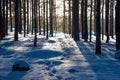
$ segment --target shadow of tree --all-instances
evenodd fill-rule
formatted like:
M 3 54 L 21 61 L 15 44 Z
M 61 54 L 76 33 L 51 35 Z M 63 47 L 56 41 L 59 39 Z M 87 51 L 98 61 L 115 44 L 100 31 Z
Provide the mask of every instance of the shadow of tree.
M 102 51 L 102 54 L 100 55 L 96 55 L 95 52 L 95 42 L 89 42 L 89 43 L 87 42 L 80 41 L 76 42 L 76 43 L 80 51 L 82 56 L 84 57 L 86 61 L 89 65 L 89 66 L 91 69 L 95 74 L 94 76 L 96 76 L 97 80 L 111 79 L 110 78 L 112 79 L 110 80 L 118 80 L 120 79 L 119 74 L 120 72 L 117 70 L 120 70 L 120 64 L 118 59 L 117 61 L 114 57 L 115 51 L 115 44 L 112 44 L 102 43 L 101 47 Z

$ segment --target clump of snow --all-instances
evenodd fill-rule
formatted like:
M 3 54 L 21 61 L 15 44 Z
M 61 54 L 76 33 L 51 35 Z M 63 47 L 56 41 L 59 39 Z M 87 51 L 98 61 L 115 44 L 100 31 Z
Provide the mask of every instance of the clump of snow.
M 26 71 L 30 70 L 30 66 L 26 61 L 22 60 L 19 60 L 17 61 L 13 64 L 12 71 Z
M 115 54 L 115 58 L 118 59 L 120 59 L 120 50 L 117 50 Z

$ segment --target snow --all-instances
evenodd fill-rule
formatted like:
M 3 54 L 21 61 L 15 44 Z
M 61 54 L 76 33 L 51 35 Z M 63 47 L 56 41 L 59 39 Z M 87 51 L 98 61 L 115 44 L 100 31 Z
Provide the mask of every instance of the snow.
M 120 59 L 120 50 L 117 50 L 115 54 L 115 58 L 118 59 Z
M 34 48 L 33 44 L 34 36 L 30 34 L 29 34 L 24 39 L 23 35 L 19 35 L 19 41 L 13 41 L 13 33 L 11 33 L 3 39 L 0 43 L 1 48 L 0 49 L 0 80 L 120 80 L 120 61 L 119 59 L 115 59 L 115 51 L 116 53 L 115 46 L 115 40 L 113 39 L 110 40 L 110 43 L 105 43 L 105 40 L 102 41 L 102 54 L 100 55 L 96 55 L 95 52 L 95 38 L 96 37 L 92 36 L 93 42 L 85 42 L 82 40 L 76 42 L 72 39 L 70 37 L 68 34 L 64 34 L 60 32 L 56 32 L 56 36 L 55 37 L 51 37 L 47 40 L 45 36 L 39 35 L 38 36 L 38 43 L 37 41 L 38 46 Z M 16 61 L 20 61 L 21 65 L 22 63 L 24 66 L 23 62 L 21 63 L 21 60 L 26 62 L 30 65 L 31 69 L 28 71 L 19 72 L 19 71 L 12 72 L 12 67 L 15 62 Z
M 12 67 L 12 71 L 26 71 L 30 70 L 30 66 L 26 61 L 22 60 L 17 60 L 19 61 L 15 61 Z

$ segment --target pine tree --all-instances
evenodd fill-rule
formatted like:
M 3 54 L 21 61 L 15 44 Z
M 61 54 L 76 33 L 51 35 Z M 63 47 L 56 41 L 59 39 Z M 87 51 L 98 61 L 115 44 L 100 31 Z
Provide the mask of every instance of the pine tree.
M 3 39 L 3 26 L 2 13 L 2 3 L 1 5 L 2 1 L 0 0 L 0 40 Z
M 106 0 L 106 10 L 105 17 L 106 15 L 105 20 L 105 24 L 106 28 L 105 31 L 106 29 L 105 33 L 106 31 L 106 36 L 107 38 L 106 43 L 110 42 L 109 41 L 109 0 Z
M 117 2 L 116 3 L 115 16 L 116 22 L 115 20 L 116 26 L 116 50 L 120 50 L 120 32 L 119 34 L 120 30 L 120 0 L 116 0 Z
M 101 35 L 100 37 L 101 33 L 101 29 L 100 18 L 100 0 L 97 0 L 97 6 L 96 19 L 96 54 L 101 54 Z
M 79 39 L 79 0 L 72 0 L 72 11 L 73 9 L 72 14 L 72 23 L 73 25 L 72 24 L 73 33 L 73 37 L 75 41 L 78 41 Z
M 19 18 L 18 20 L 19 16 L 19 10 L 18 12 L 19 8 L 19 0 L 15 0 L 15 26 L 14 39 L 16 41 L 18 41 L 18 32 L 19 22 Z

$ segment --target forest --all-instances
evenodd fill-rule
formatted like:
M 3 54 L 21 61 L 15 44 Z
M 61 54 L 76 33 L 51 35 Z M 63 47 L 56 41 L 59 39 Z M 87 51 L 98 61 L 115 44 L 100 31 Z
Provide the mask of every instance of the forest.
M 91 43 L 92 39 L 91 37 L 92 33 L 93 32 L 94 32 L 96 37 L 96 53 L 102 54 L 101 53 L 101 48 L 100 50 L 101 41 L 104 37 L 105 34 L 106 38 L 107 36 L 106 43 L 110 43 L 109 42 L 110 37 L 114 38 L 116 37 L 116 49 L 118 50 L 120 49 L 119 31 L 119 19 L 116 18 L 119 18 L 119 1 L 117 0 L 78 0 L 74 1 L 70 0 L 45 0 L 1 0 L 0 3 L 0 38 L 2 41 L 3 37 L 4 37 L 9 34 L 8 31 L 9 27 L 11 32 L 13 31 L 13 28 L 15 28 L 14 35 L 14 40 L 17 41 L 18 39 L 18 34 L 22 34 L 25 36 L 24 37 L 30 32 L 35 35 L 34 42 L 34 46 L 36 46 L 37 39 L 37 35 L 35 34 L 39 33 L 41 36 L 41 28 L 43 31 L 43 35 L 45 35 L 47 39 L 49 37 L 48 34 L 49 30 L 50 32 L 50 36 L 54 37 L 53 36 L 54 31 L 62 31 L 62 32 L 70 34 L 72 38 L 76 41 L 80 40 L 80 38 L 84 39 L 85 42 L 90 41 Z M 82 35 L 78 35 L 80 31 Z M 61 12 L 59 11 L 62 10 Z
M 5 65 L 2 67 L 0 67 L 0 80 L 4 80 L 4 79 L 9 80 L 9 76 L 10 77 L 17 74 L 15 73 L 11 73 L 6 76 L 5 75 L 1 76 L 6 69 L 10 69 L 9 67 L 5 67 L 8 61 L 9 64 L 9 57 L 12 62 L 9 66 L 10 66 L 17 60 L 25 59 L 29 64 L 33 67 L 30 75 L 28 75 L 29 78 L 23 76 L 23 74 L 19 74 L 25 79 L 19 79 L 19 76 L 13 78 L 13 80 L 104 80 L 102 79 L 109 80 L 119 80 L 120 78 L 118 75 L 120 73 L 116 70 L 116 66 L 120 71 L 120 65 L 119 61 L 120 57 L 120 0 L 0 0 L 0 61 L 0 66 Z M 42 68 L 41 65 L 44 65 L 45 69 L 41 72 L 44 77 L 40 78 L 35 77 L 40 75 L 38 74 Z M 69 72 L 71 74 L 76 73 L 80 73 L 74 77 L 70 77 L 64 70 Z M 105 78 L 104 73 L 112 76 L 106 77 Z M 84 72 L 80 71 L 75 65 L 83 70 Z M 64 69 L 59 73 L 58 73 L 61 68 Z M 104 66 L 100 67 L 99 63 Z M 1 62 L 5 59 L 5 63 Z M 112 67 L 111 64 L 111 63 L 115 64 Z M 32 78 L 30 76 L 35 73 Z M 85 70 L 83 66 L 87 67 Z M 110 66 L 109 70 L 107 66 Z M 98 73 L 96 67 L 98 67 Z M 91 75 L 87 74 L 91 72 Z M 81 78 L 78 78 L 80 74 Z M 109 71 L 114 71 L 110 73 Z M 85 76 L 82 78 L 83 74 Z M 102 74 L 102 70 L 103 72 L 104 74 Z M 62 76 L 62 72 L 64 73 Z M 46 78 L 46 74 L 48 75 Z M 66 74 L 67 76 L 63 75 Z M 86 70 L 87 68 L 88 72 Z M 46 73 L 43 72 L 46 71 Z M 66 77 L 69 76 L 69 78 Z M 74 61 L 75 58 L 75 63 Z M 60 66 L 58 67 L 55 66 Z
M 18 39 L 18 34 L 22 34 L 25 36 L 24 37 L 30 32 L 35 35 L 34 42 L 34 46 L 36 46 L 37 39 L 37 35 L 35 34 L 39 33 L 41 36 L 41 29 L 43 29 L 43 35 L 46 35 L 47 40 L 49 38 L 48 33 L 50 30 L 50 36 L 54 37 L 53 36 L 54 31 L 62 31 L 62 32 L 70 34 L 72 38 L 76 41 L 80 40 L 80 38 L 84 39 L 85 42 L 90 41 L 91 43 L 92 39 L 91 38 L 92 32 L 94 32 L 96 37 L 96 53 L 101 54 L 101 50 L 100 48 L 101 42 L 101 38 L 103 41 L 104 35 L 108 38 L 106 38 L 106 43 L 110 43 L 109 42 L 110 37 L 114 38 L 116 37 L 116 49 L 118 50 L 120 49 L 119 30 L 119 19 L 116 18 L 119 18 L 119 1 L 117 0 L 92 0 L 78 0 L 74 1 L 70 0 L 45 0 L 1 0 L 0 3 L 0 31 L 0 38 L 2 41 L 3 37 L 4 37 L 9 34 L 8 32 L 8 28 L 9 26 L 11 33 L 13 30 L 13 28 L 15 28 L 14 35 L 14 40 L 17 41 Z M 58 10 L 62 10 L 59 8 L 62 8 L 63 11 L 61 12 Z M 78 35 L 80 31 L 82 35 Z

